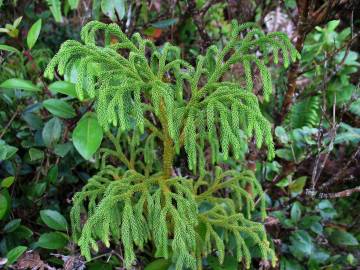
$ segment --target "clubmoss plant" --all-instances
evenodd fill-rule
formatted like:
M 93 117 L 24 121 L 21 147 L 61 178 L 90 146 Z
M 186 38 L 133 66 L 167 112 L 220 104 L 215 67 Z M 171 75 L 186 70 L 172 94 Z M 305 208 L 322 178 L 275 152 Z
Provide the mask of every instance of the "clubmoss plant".
M 264 99 L 268 100 L 272 92 L 271 76 L 266 66 L 271 60 L 278 64 L 280 53 L 283 64 L 287 66 L 299 56 L 286 35 L 282 33 L 270 33 L 265 35 L 256 24 L 248 23 L 241 25 L 233 22 L 230 40 L 222 50 L 214 46 L 210 47 L 204 56 L 198 56 L 195 67 L 181 59 L 179 48 L 167 43 L 160 48 L 135 33 L 130 40 L 116 24 L 109 24 L 93 21 L 84 26 L 81 33 L 82 43 L 71 40 L 65 42 L 49 64 L 45 72 L 48 78 L 53 79 L 56 67 L 59 75 L 70 74 L 75 68 L 77 73 L 76 92 L 79 100 L 90 99 L 94 100 L 96 115 L 114 148 L 100 148 L 100 159 L 99 172 L 90 179 L 83 189 L 74 196 L 71 214 L 73 236 L 87 260 L 98 250 L 98 240 L 108 247 L 113 243 L 123 245 L 125 265 L 129 270 L 136 260 L 136 252 L 151 242 L 155 248 L 154 257 L 170 258 L 178 269 L 202 269 L 202 258 L 215 251 L 221 264 L 227 252 L 231 252 L 249 268 L 251 264 L 251 249 L 257 248 L 263 259 L 277 262 L 263 225 L 252 220 L 252 214 L 258 204 L 263 219 L 266 215 L 264 194 L 252 171 L 223 170 L 216 166 L 229 158 L 237 159 L 244 150 L 244 135 L 255 138 L 257 147 L 267 146 L 269 159 L 275 155 L 270 122 L 261 114 L 258 97 L 253 93 L 255 76 L 261 78 Z M 235 64 L 241 64 L 244 71 L 244 82 L 223 81 L 223 75 Z M 188 168 L 192 172 L 182 177 L 174 168 L 174 163 L 185 150 Z M 115 157 L 123 166 L 113 166 Z M 83 225 L 80 216 L 85 213 L 87 218 Z M 105 35 L 97 44 L 99 32 Z M 230 242 L 234 242 L 233 249 L 227 248 Z

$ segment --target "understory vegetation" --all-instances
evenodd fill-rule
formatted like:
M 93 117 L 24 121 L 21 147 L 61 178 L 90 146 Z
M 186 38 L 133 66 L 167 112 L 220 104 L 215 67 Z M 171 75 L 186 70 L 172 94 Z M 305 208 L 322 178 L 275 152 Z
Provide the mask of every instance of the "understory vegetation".
M 359 49 L 360 7 L 356 0 L 272 1 L 253 0 L 227 1 L 87 0 L 25 1 L 0 1 L 0 269 L 92 269 L 198 270 L 275 269 L 287 270 L 354 269 L 360 268 L 360 70 Z

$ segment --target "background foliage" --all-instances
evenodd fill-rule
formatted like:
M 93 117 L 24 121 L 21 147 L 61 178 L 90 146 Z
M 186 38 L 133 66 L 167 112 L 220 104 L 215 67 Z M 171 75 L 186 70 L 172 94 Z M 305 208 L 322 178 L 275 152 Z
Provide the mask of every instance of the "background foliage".
M 102 129 L 92 117 L 93 104 L 89 102 L 81 103 L 75 99 L 76 91 L 71 73 L 64 77 L 64 81 L 52 83 L 42 76 L 46 66 L 63 41 L 70 39 L 79 40 L 80 29 L 86 22 L 96 19 L 107 23 L 116 22 L 128 36 L 138 31 L 159 46 L 169 42 L 181 47 L 183 59 L 195 65 L 196 57 L 212 44 L 223 48 L 229 40 L 231 20 L 257 22 L 266 32 L 285 31 L 301 54 L 301 59 L 287 69 L 277 66 L 271 71 L 275 90 L 270 100 L 261 102 L 261 110 L 271 122 L 275 141 L 276 158 L 270 162 L 266 158 L 266 149 L 256 149 L 253 142 L 243 148 L 239 159 L 227 161 L 240 170 L 245 167 L 253 170 L 267 193 L 266 199 L 268 215 L 265 225 L 280 261 L 274 269 L 355 269 L 360 266 L 360 221 L 359 210 L 360 162 L 359 41 L 359 4 L 355 1 L 262 1 L 258 0 L 224 1 L 128 1 L 114 0 L 80 1 L 19 1 L 0 1 L 0 224 L 0 266 L 26 269 L 123 269 L 123 254 L 121 246 L 99 247 L 99 256 L 86 263 L 80 255 L 78 247 L 72 243 L 69 214 L 73 195 L 82 188 L 96 171 L 96 152 L 101 142 L 106 145 L 112 143 L 103 137 Z M 169 261 L 155 259 L 153 247 L 148 246 L 142 251 L 137 251 L 136 269 L 173 269 Z M 206 269 L 243 269 L 231 256 L 225 256 L 224 265 L 219 265 L 216 254 L 211 254 L 202 262 Z M 223 77 L 234 79 L 241 78 L 244 72 L 241 66 L 234 65 Z M 268 263 L 257 258 L 258 254 L 253 254 L 253 269 L 272 269 Z M 186 175 L 186 154 L 185 151 L 175 167 Z M 262 99 L 261 83 L 254 82 L 254 92 Z M 221 166 L 226 170 L 229 165 L 225 161 Z

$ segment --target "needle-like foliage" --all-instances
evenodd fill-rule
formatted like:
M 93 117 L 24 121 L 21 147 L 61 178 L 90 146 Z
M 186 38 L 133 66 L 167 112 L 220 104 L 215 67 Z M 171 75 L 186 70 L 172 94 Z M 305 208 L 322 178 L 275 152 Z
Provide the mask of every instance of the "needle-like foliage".
M 267 146 L 269 159 L 275 156 L 270 123 L 261 113 L 258 97 L 253 93 L 255 74 L 260 77 L 263 87 L 262 95 L 267 101 L 272 92 L 271 76 L 266 66 L 272 58 L 278 64 L 280 54 L 284 67 L 299 56 L 284 33 L 271 33 L 266 35 L 253 23 L 238 25 L 234 21 L 230 39 L 221 51 L 212 45 L 204 56 L 198 56 L 195 67 L 181 59 L 179 48 L 167 43 L 159 49 L 150 41 L 142 38 L 136 33 L 130 40 L 116 24 L 106 24 L 96 21 L 86 24 L 81 33 L 82 43 L 75 41 L 65 41 L 44 72 L 48 78 L 53 79 L 55 70 L 61 75 L 76 74 L 76 92 L 79 99 L 93 99 L 99 122 L 106 132 L 115 149 L 99 149 L 102 156 L 100 170 L 74 198 L 74 206 L 71 213 L 74 238 L 86 258 L 90 260 L 91 250 L 98 251 L 98 239 L 108 246 L 111 240 L 123 244 L 126 268 L 130 268 L 136 261 L 135 250 L 142 249 L 150 241 L 155 245 L 155 257 L 171 258 L 178 269 L 201 269 L 201 258 L 217 250 L 219 261 L 223 262 L 229 241 L 233 239 L 236 243 L 235 256 L 249 268 L 251 263 L 249 240 L 258 248 L 263 259 L 271 259 L 275 264 L 275 257 L 262 224 L 252 221 L 251 215 L 259 201 L 262 217 L 265 217 L 265 203 L 263 191 L 252 172 L 215 169 L 215 165 L 225 161 L 230 157 L 238 159 L 244 151 L 244 133 L 249 137 L 254 136 L 258 147 Z M 186 153 L 189 168 L 194 174 L 188 178 L 176 176 L 173 170 L 174 160 L 183 147 Z M 239 82 L 223 81 L 224 74 L 235 64 L 243 66 L 244 80 Z M 108 155 L 115 156 L 128 167 L 128 171 L 106 165 Z M 163 150 L 161 167 L 157 165 L 159 148 Z M 80 217 L 85 210 L 87 219 L 83 226 Z M 98 42 L 99 33 L 104 33 L 103 42 Z M 125 153 L 121 150 L 125 144 L 129 150 Z M 211 151 L 210 156 L 204 154 L 208 147 Z

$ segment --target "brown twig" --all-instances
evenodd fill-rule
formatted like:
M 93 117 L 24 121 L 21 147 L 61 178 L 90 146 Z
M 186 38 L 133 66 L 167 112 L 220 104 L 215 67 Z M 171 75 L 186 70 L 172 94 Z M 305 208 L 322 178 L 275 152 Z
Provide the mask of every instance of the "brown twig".
M 326 189 L 327 188 L 338 182 L 344 177 L 344 173 L 347 169 L 360 153 L 360 147 L 358 147 L 358 148 L 352 155 L 349 160 L 342 169 L 337 172 L 330 180 L 324 183 L 320 186 L 320 190 Z
M 318 197 L 322 199 L 330 199 L 337 198 L 348 197 L 352 195 L 353 193 L 360 192 L 360 186 L 353 188 L 344 190 L 339 192 L 331 193 L 319 193 Z
M 197 28 L 201 40 L 200 47 L 203 53 L 210 45 L 211 43 L 211 38 L 205 28 L 205 24 L 204 17 L 208 10 L 214 5 L 222 1 L 218 0 L 212 0 L 208 1 L 199 9 L 196 8 L 196 1 L 194 0 L 189 0 L 185 11 L 181 17 L 180 18 L 178 24 L 180 26 L 185 23 L 185 21 L 189 18 L 193 18 L 193 20 Z
M 15 112 L 13 114 L 9 121 L 4 128 L 0 135 L 0 139 L 4 136 L 9 127 L 11 126 L 12 122 L 13 122 L 20 111 L 20 110 L 18 107 Z
M 336 7 L 344 4 L 348 1 L 344 0 L 325 1 L 319 8 L 315 10 L 317 0 L 297 0 L 297 5 L 298 9 L 299 17 L 297 25 L 297 38 L 295 44 L 296 49 L 300 52 L 302 51 L 306 37 L 315 27 L 324 23 L 329 20 Z M 300 63 L 301 62 L 297 61 L 291 65 L 288 72 L 288 85 L 287 90 L 285 94 L 280 116 L 280 121 L 282 121 L 292 105 L 296 90 L 296 81 L 300 74 L 299 67 L 300 69 Z

